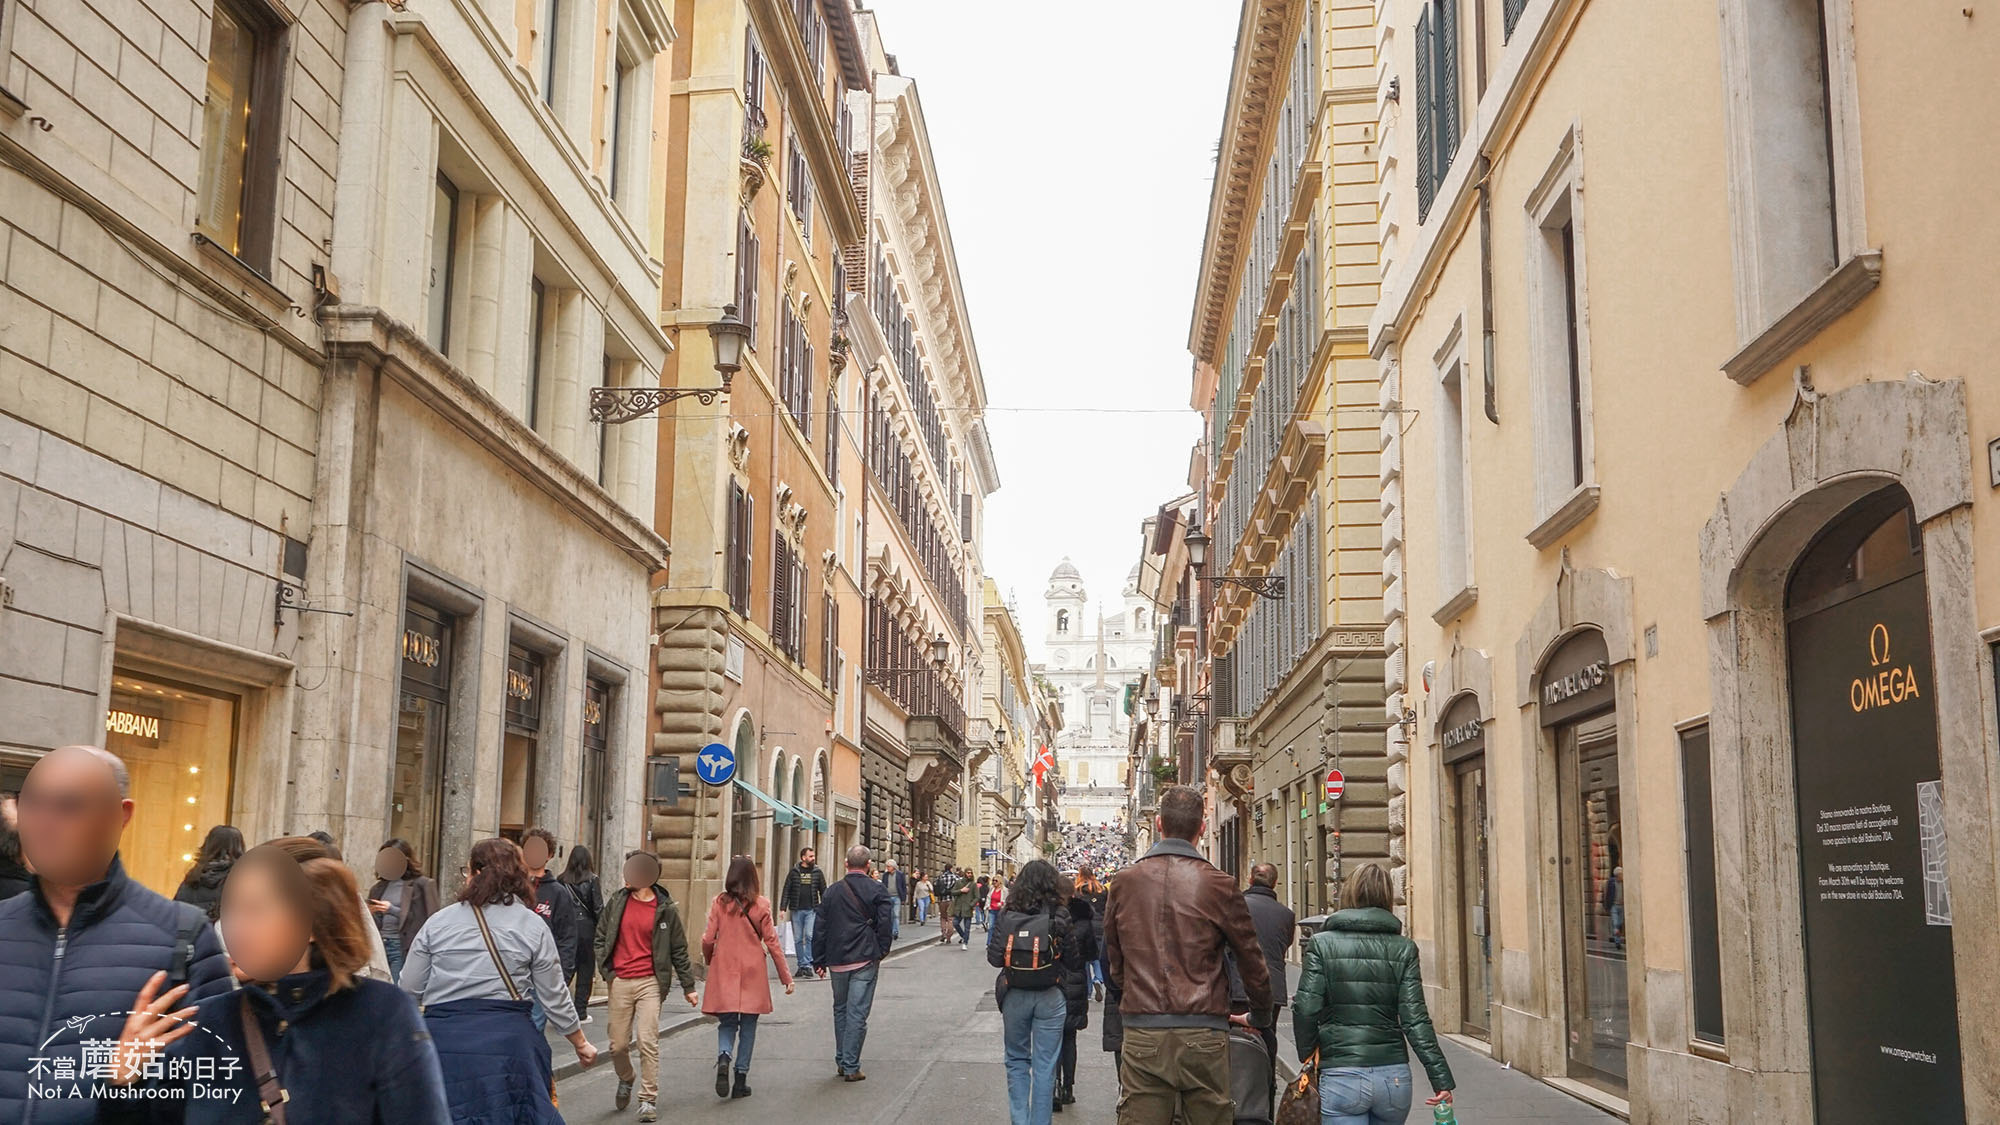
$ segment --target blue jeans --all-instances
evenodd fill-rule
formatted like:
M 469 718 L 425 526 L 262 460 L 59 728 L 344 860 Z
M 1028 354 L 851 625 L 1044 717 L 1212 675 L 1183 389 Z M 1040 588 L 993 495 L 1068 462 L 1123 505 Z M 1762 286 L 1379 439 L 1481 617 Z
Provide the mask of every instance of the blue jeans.
M 718 1013 L 718 1055 L 732 1055 L 734 1062 L 734 1070 L 739 1075 L 748 1074 L 756 1036 L 758 1013 Z
M 1001 1004 L 1006 1071 L 1011 1125 L 1050 1125 L 1055 1093 L 1056 1071 L 1061 1052 L 1067 1007 L 1061 987 L 1032 990 L 1009 989 Z
M 1321 1105 L 1322 1125 L 1399 1125 L 1407 1119 L 1413 1100 L 1412 1075 L 1407 1063 L 1387 1066 L 1323 1068 L 1321 1072 Z
M 400 974 L 405 958 L 400 932 L 381 931 L 381 935 L 386 959 L 392 976 L 392 982 L 399 982 Z
M 928 897 L 921 897 L 916 900 L 917 918 L 917 924 L 921 926 L 927 924 L 929 908 L 932 900 Z
M 812 946 L 816 924 L 817 909 L 809 910 L 793 910 L 791 920 L 796 950 L 796 972 L 801 975 L 812 969 Z
M 891 895 L 893 929 L 892 930 L 892 940 L 900 937 L 902 899 Z
M 1102 984 L 1104 979 L 1101 962 L 1094 960 L 1087 963 L 1087 984 Z
M 872 962 L 862 968 L 846 972 L 835 972 L 832 976 L 833 1013 L 837 1069 L 844 1074 L 858 1071 L 860 1055 L 865 1041 L 868 1019 L 872 1006 L 880 963 Z

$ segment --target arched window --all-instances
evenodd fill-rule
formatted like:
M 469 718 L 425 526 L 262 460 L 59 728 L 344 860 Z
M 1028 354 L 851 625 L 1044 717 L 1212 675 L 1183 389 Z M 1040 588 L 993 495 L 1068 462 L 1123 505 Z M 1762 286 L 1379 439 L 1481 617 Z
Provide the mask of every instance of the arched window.
M 1067 635 L 1069 628 L 1069 612 L 1065 609 L 1057 610 L 1056 621 L 1056 632 L 1060 635 Z
M 1145 611 L 1143 607 L 1133 609 L 1133 627 L 1135 632 L 1143 631 L 1145 627 Z

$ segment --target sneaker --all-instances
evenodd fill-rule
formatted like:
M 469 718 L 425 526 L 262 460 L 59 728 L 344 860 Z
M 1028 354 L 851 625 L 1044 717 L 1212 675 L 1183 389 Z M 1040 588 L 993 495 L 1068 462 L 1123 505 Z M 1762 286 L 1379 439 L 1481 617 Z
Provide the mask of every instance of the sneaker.
M 857 1069 L 843 1075 L 844 1080 L 848 1082 L 858 1082 L 866 1080 L 865 1074 Z
M 637 1118 L 638 1122 L 656 1122 L 658 1118 L 657 1110 L 655 1104 L 650 1101 L 640 1101 Z
M 620 1080 L 617 1085 L 614 1102 L 616 1108 L 621 1111 L 629 1105 L 634 1083 L 630 1080 Z
M 579 1024 L 590 1024 L 592 1021 L 591 1016 L 587 1014 L 584 1014 L 579 1017 Z
M 730 1089 L 730 1072 L 731 1056 L 726 1053 L 720 1053 L 716 1065 L 715 1088 L 718 1097 L 728 1097 Z
M 1093 1000 L 1100 1002 L 1104 1000 L 1104 985 L 1100 982 L 1093 985 Z

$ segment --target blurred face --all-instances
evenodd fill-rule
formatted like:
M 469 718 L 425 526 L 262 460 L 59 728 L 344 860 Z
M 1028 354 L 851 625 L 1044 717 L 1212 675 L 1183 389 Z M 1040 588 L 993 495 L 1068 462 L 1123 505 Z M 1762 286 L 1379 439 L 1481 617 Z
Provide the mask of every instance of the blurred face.
M 62 749 L 44 756 L 29 772 L 17 801 L 18 828 L 24 858 L 43 878 L 61 886 L 81 886 L 104 878 L 132 809 L 132 801 L 121 798 L 109 766 L 102 759 L 81 750 Z
M 658 873 L 658 863 L 648 856 L 640 855 L 630 858 L 625 863 L 623 873 L 626 887 L 633 889 L 638 889 L 650 886 L 656 881 Z
M 399 848 L 387 847 L 378 852 L 375 867 L 377 876 L 382 879 L 392 881 L 401 879 L 408 870 L 408 861 Z
M 220 914 L 222 937 L 232 959 L 252 980 L 271 981 L 308 967 L 312 929 L 285 894 L 271 871 L 264 864 L 239 864 L 225 881 Z
M 547 843 L 539 837 L 529 837 L 522 845 L 523 859 L 529 871 L 538 871 L 546 868 L 551 856 Z

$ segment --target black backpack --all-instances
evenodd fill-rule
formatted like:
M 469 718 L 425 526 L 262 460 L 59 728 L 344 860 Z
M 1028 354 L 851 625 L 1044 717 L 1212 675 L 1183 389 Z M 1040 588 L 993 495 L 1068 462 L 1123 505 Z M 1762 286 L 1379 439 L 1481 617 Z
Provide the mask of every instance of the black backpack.
M 1003 972 L 1011 989 L 1039 990 L 1060 986 L 1063 981 L 1063 970 L 1059 962 L 1061 950 L 1053 932 L 1053 916 L 1044 911 L 1031 914 L 1008 914 L 1003 917 L 1010 924 L 1003 938 Z

